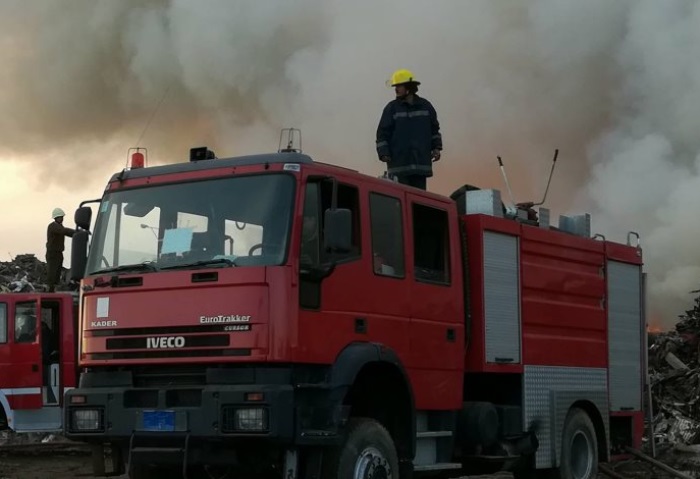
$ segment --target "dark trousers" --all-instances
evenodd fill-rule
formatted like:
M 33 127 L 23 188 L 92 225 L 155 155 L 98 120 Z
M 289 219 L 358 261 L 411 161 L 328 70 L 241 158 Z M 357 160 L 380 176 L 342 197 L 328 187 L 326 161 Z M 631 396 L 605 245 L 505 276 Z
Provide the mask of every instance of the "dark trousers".
M 60 283 L 60 278 L 63 262 L 63 252 L 47 252 L 46 256 L 47 264 L 47 281 L 48 291 L 51 292 L 55 291 L 55 286 Z
M 397 179 L 399 183 L 425 190 L 427 189 L 427 177 L 420 175 L 397 175 Z

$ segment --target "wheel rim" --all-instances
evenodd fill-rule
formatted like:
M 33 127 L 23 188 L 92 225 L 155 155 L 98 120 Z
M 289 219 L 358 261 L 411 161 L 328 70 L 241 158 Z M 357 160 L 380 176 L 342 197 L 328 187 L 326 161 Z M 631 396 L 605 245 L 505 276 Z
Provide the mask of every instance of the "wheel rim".
M 377 449 L 373 447 L 366 447 L 359 455 L 355 465 L 353 479 L 389 479 L 392 477 L 390 465 L 384 455 Z
M 581 431 L 577 431 L 574 435 L 571 441 L 571 468 L 574 478 L 579 479 L 585 479 L 589 477 L 593 468 L 593 455 L 591 449 L 591 444 L 587 436 Z

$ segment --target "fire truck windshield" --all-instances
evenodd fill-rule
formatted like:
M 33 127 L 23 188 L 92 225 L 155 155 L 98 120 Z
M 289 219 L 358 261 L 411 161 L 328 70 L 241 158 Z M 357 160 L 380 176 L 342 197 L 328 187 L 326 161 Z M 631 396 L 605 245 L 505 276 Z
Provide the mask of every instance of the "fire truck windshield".
M 291 225 L 295 179 L 289 174 L 272 173 L 157 185 L 121 190 L 106 194 L 101 202 L 90 249 L 87 267 L 88 274 L 112 271 L 125 271 L 154 272 L 163 269 L 183 269 L 205 267 L 235 267 L 280 265 L 285 261 Z

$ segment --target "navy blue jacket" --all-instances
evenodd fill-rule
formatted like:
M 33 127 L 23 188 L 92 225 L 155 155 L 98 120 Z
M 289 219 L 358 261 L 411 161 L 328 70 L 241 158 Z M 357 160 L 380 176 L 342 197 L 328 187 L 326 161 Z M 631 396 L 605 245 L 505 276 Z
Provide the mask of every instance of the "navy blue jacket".
M 392 175 L 411 175 L 432 176 L 432 162 L 431 151 L 435 149 L 442 150 L 442 140 L 436 112 L 432 104 L 424 98 L 415 95 L 412 105 L 404 100 L 394 99 L 385 106 L 376 132 L 376 148 L 379 157 L 387 156 L 391 158 L 388 164 L 388 173 Z

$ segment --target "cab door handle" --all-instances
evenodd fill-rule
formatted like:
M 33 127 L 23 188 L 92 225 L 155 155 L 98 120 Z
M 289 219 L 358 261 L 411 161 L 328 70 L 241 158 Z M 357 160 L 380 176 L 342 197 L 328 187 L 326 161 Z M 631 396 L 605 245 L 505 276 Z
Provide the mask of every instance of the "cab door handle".
M 38 364 L 32 364 L 32 372 L 37 372 L 39 371 L 39 367 Z

